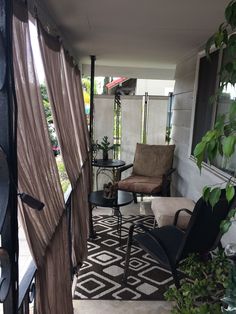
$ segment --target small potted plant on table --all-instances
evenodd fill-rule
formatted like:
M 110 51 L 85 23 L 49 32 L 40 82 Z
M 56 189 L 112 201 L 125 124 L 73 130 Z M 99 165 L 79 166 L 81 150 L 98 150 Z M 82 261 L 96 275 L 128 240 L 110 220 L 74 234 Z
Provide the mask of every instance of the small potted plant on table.
M 108 154 L 109 150 L 111 150 L 115 148 L 115 145 L 110 145 L 110 142 L 108 140 L 108 136 L 104 136 L 100 144 L 98 142 L 97 146 L 99 150 L 102 150 L 103 156 L 103 160 L 108 160 Z

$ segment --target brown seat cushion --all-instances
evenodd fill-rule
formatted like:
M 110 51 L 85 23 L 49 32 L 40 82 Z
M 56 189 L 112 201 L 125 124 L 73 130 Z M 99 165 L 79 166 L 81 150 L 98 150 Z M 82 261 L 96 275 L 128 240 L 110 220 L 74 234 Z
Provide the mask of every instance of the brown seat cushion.
M 118 182 L 118 187 L 121 191 L 122 190 L 139 193 L 150 194 L 155 194 L 160 192 L 161 191 L 162 181 L 162 177 L 153 177 L 139 176 L 133 175 L 131 176 Z
M 137 143 L 134 161 L 133 171 L 133 175 L 143 176 L 150 177 L 160 177 L 172 167 L 173 157 L 174 153 L 175 145 L 155 145 L 141 144 Z

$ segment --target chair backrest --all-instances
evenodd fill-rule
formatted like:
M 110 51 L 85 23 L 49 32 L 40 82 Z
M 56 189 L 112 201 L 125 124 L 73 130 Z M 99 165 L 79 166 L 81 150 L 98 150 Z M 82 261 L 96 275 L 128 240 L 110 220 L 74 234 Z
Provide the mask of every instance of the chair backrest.
M 166 172 L 172 167 L 174 153 L 175 145 L 155 145 L 141 144 L 137 143 L 134 160 L 133 167 L 133 174 L 138 175 L 152 177 L 157 177 L 162 176 Z
M 189 222 L 182 245 L 179 249 L 177 257 L 177 261 L 179 261 L 185 257 L 190 253 L 207 253 L 213 248 L 216 241 L 220 234 L 220 226 L 221 222 L 225 219 L 232 205 L 236 201 L 233 199 L 230 203 L 226 200 L 225 191 L 226 190 L 222 190 L 220 199 L 213 209 L 210 204 L 205 202 L 202 197 L 198 200 L 194 208 L 193 213 Z

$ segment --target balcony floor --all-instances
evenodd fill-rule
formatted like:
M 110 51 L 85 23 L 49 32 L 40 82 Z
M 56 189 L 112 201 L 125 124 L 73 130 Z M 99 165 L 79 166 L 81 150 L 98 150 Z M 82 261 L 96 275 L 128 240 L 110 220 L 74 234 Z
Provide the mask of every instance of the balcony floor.
M 118 314 L 124 314 L 122 313 L 131 314 L 170 314 L 171 305 L 169 302 L 161 301 L 125 301 L 85 300 L 73 300 L 74 310 L 74 314 L 111 314 L 109 313 Z M 120 208 L 123 215 L 152 214 L 149 198 L 145 198 L 142 206 L 138 201 L 138 204 L 131 204 Z M 112 210 L 110 209 L 99 207 L 93 210 L 93 215 L 112 215 Z

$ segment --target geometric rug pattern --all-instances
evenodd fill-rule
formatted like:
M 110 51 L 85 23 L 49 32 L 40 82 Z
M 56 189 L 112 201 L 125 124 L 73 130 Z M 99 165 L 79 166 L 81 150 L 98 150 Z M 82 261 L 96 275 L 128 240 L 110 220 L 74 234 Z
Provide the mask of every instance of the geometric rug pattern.
M 129 227 L 132 222 L 141 222 L 150 229 L 153 225 L 153 216 L 129 215 L 122 217 L 122 228 L 121 241 L 116 229 L 117 225 L 117 216 L 105 216 L 99 215 L 93 217 L 94 227 L 97 237 L 93 240 L 88 242 L 88 257 L 81 268 L 77 280 L 74 293 L 74 299 L 90 299 L 113 300 L 164 300 L 163 294 L 173 282 L 170 272 L 160 266 L 157 261 L 153 260 L 150 255 L 137 246 L 133 245 L 131 253 L 128 279 L 126 284 L 122 283 L 122 279 L 126 250 L 127 239 Z

